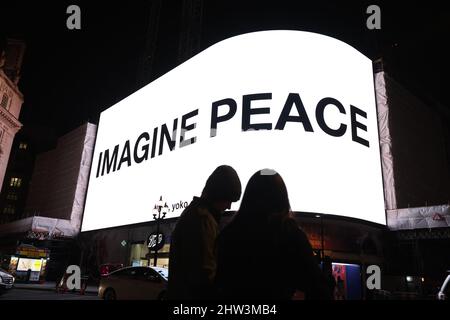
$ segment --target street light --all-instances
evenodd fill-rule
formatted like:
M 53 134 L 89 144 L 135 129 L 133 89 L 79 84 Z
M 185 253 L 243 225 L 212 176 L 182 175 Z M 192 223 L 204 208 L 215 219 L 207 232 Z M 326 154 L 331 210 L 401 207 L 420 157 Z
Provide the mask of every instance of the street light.
M 156 222 L 156 243 L 154 261 L 154 265 L 156 268 L 157 264 L 157 258 L 159 246 L 160 233 L 159 231 L 160 221 L 164 219 L 169 210 L 169 208 L 166 203 L 162 200 L 162 196 L 161 195 L 159 201 L 155 205 L 153 211 L 153 217 Z

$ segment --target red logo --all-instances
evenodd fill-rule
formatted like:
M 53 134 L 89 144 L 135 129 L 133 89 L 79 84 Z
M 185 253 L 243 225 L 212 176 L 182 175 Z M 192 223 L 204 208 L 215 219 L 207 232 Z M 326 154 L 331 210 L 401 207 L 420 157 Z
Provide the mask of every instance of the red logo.
M 441 215 L 442 214 L 437 213 L 434 214 L 432 219 L 435 221 L 442 221 L 446 219 Z

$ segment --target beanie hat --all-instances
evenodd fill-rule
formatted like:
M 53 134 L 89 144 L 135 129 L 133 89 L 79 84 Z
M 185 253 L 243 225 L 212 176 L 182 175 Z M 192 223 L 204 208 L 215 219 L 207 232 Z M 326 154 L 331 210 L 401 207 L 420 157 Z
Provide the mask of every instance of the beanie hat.
M 213 173 L 209 176 L 202 193 L 202 197 L 210 201 L 221 201 L 219 200 L 235 202 L 239 200 L 241 195 L 241 183 L 239 178 L 235 170 L 230 166 L 225 165 L 221 165 L 215 169 Z

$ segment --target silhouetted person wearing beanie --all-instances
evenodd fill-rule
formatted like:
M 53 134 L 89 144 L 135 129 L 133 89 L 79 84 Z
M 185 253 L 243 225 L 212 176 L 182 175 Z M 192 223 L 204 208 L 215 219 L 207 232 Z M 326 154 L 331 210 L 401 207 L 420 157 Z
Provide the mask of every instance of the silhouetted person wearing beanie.
M 299 227 L 291 214 L 287 190 L 283 180 L 279 174 L 268 168 L 255 173 L 250 179 L 246 187 L 239 210 L 228 225 L 223 229 L 217 240 L 218 260 L 216 280 L 218 289 L 218 297 L 224 299 L 286 300 L 293 298 L 295 291 L 303 291 L 306 299 L 332 299 L 332 294 L 313 254 L 312 248 L 305 234 Z
M 219 230 L 219 222 L 221 215 L 225 210 L 230 208 L 232 202 L 238 201 L 241 195 L 241 185 L 238 175 L 232 167 L 223 165 L 216 168 L 208 179 L 200 197 L 195 197 L 179 218 L 171 237 L 169 269 L 168 300 L 185 300 L 208 299 L 214 298 L 213 284 L 216 273 L 216 240 Z

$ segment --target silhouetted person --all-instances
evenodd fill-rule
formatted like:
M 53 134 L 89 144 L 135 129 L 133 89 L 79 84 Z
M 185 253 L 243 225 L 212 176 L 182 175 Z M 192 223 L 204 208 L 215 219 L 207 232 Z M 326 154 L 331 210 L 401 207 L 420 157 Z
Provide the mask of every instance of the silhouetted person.
M 32 273 L 31 269 L 28 269 L 27 272 L 27 277 L 26 275 L 27 279 L 27 282 L 30 282 L 31 276 L 31 271 Z
M 232 202 L 239 200 L 241 193 L 241 183 L 235 170 L 229 166 L 218 166 L 208 179 L 202 193 L 201 197 L 195 197 L 179 218 L 171 237 L 169 269 L 168 299 L 177 299 L 181 300 L 194 299 L 211 299 L 214 295 L 213 285 L 216 272 L 217 257 L 216 252 L 216 241 L 220 216 L 225 210 L 230 208 Z
M 330 292 L 334 295 L 335 290 L 336 286 L 336 281 L 333 275 L 332 268 L 332 262 L 330 257 L 329 256 L 325 256 L 323 260 L 322 268 L 322 272 L 327 282 Z
M 345 294 L 344 282 L 340 276 L 338 276 L 337 279 L 336 283 L 335 298 L 337 300 L 344 300 L 346 299 Z
M 219 297 L 225 299 L 292 299 L 296 290 L 303 291 L 306 299 L 333 299 L 330 291 L 314 256 L 312 248 L 305 234 L 299 227 L 291 215 L 287 189 L 280 175 L 273 170 L 265 169 L 254 174 L 249 181 L 244 193 L 240 208 L 233 219 L 223 230 L 218 238 L 218 261 L 216 282 Z

